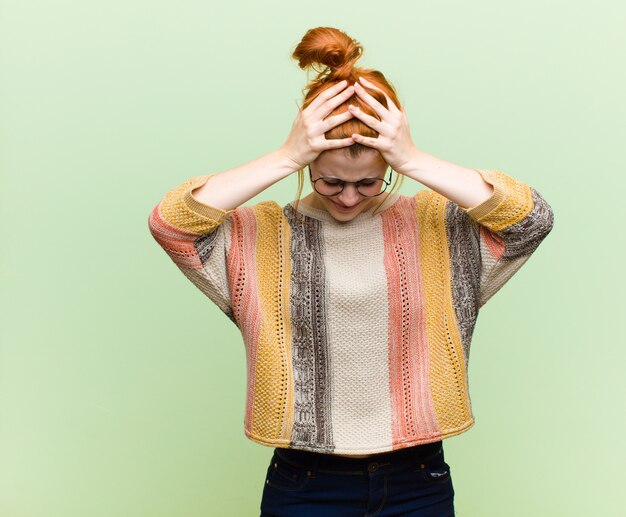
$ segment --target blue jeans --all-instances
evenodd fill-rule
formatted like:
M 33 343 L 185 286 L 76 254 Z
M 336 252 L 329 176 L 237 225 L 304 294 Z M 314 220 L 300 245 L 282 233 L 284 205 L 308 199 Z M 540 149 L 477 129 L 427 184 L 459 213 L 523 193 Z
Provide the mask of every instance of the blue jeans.
M 385 517 L 394 516 L 417 517 L 454 517 L 454 492 L 449 465 L 444 460 L 442 440 L 435 442 L 377 454 L 364 458 L 353 458 L 286 448 L 275 448 L 266 476 L 260 508 L 262 517 Z

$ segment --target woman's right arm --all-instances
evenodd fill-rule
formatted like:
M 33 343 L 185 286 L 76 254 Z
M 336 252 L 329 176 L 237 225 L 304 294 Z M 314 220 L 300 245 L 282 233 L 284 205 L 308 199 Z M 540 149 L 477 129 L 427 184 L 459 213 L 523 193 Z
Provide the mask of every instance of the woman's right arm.
M 199 290 L 219 307 L 236 325 L 237 323 L 232 304 L 228 258 L 227 254 L 231 247 L 232 229 L 230 216 L 236 208 L 265 188 L 294 171 L 280 152 L 274 151 L 250 163 L 222 173 L 192 177 L 166 193 L 150 213 L 148 222 L 150 231 L 153 237 L 180 270 Z
M 233 311 L 230 284 L 233 276 L 229 270 L 228 258 L 232 240 L 233 226 L 230 215 L 234 212 L 247 215 L 243 219 L 233 216 L 241 225 L 255 212 L 253 208 L 240 206 L 268 187 L 296 171 L 303 168 L 325 150 L 338 148 L 354 143 L 351 138 L 339 140 L 327 140 L 324 133 L 353 116 L 349 111 L 327 118 L 328 114 L 338 105 L 353 95 L 353 87 L 339 83 L 321 93 L 305 110 L 299 111 L 287 140 L 280 148 L 248 163 L 223 172 L 193 177 L 168 191 L 151 211 L 149 217 L 149 229 L 154 238 L 170 257 L 179 269 L 236 324 L 236 319 Z
M 248 163 L 221 173 L 212 175 L 211 180 L 193 191 L 193 197 L 205 204 L 225 210 L 235 209 L 278 181 L 309 164 L 323 151 L 352 145 L 354 141 L 351 137 L 333 140 L 326 139 L 325 134 L 328 130 L 354 117 L 350 111 L 326 118 L 336 107 L 354 95 L 354 87 L 346 82 L 340 82 L 324 91 L 315 98 L 305 110 L 299 110 L 287 139 L 280 148 Z
M 212 174 L 209 181 L 191 191 L 194 198 L 201 203 L 227 211 L 235 209 L 275 183 L 298 170 L 298 165 L 293 162 L 282 147 L 257 159 L 232 169 L 220 173 Z

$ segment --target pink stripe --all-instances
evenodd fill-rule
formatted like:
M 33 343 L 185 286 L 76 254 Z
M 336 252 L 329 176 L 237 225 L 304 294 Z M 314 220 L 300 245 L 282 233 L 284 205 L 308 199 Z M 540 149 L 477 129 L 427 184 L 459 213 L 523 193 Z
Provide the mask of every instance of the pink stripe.
M 242 206 L 231 214 L 231 245 L 227 257 L 228 274 L 232 299 L 234 317 L 242 334 L 246 349 L 247 377 L 247 401 L 244 424 L 245 430 L 250 434 L 253 424 L 252 419 L 254 403 L 255 383 L 255 368 L 261 318 L 258 284 L 256 269 L 257 224 L 252 207 Z
M 486 228 L 484 226 L 480 226 L 480 235 L 495 260 L 499 260 L 504 253 L 505 249 L 505 244 L 503 238 L 496 234 L 491 232 Z
M 388 327 L 389 342 L 390 390 L 392 405 L 393 449 L 404 447 L 406 442 L 439 433 L 434 406 L 430 393 L 429 353 L 425 322 L 426 314 L 424 310 L 419 255 L 419 245 L 417 220 L 415 216 L 415 198 L 400 199 L 394 206 L 382 213 L 384 245 L 384 262 L 387 273 L 389 322 Z M 405 203 L 413 205 L 408 208 Z
M 200 258 L 194 245 L 194 241 L 200 236 L 200 234 L 179 229 L 167 222 L 162 216 L 160 212 L 161 202 L 154 207 L 149 217 L 149 228 L 151 233 L 155 239 L 163 248 L 177 266 L 189 269 L 198 270 L 202 269 L 202 264 Z

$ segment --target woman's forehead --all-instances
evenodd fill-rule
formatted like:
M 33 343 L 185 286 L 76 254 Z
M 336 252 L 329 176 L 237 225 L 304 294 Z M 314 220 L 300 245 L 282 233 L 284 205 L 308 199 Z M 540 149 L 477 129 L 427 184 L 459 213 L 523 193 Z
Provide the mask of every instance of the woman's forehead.
M 319 175 L 327 176 L 350 181 L 356 181 L 363 178 L 380 176 L 386 172 L 387 165 L 377 152 L 364 152 L 355 158 L 346 153 L 333 151 L 320 154 L 316 160 L 310 164 L 311 171 Z

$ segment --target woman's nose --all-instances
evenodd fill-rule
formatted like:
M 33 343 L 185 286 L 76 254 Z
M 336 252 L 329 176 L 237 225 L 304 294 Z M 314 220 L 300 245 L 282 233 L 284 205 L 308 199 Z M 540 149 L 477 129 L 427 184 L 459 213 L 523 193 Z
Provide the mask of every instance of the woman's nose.
M 353 183 L 345 184 L 343 190 L 338 196 L 338 200 L 344 205 L 351 206 L 357 202 L 361 196 L 356 187 Z

